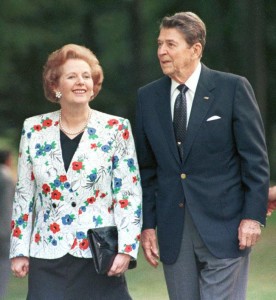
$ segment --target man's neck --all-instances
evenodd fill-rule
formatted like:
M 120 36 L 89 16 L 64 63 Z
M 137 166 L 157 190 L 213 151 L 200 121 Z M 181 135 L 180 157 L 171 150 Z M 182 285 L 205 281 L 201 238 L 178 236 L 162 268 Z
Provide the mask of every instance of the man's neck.
M 170 78 L 181 84 L 185 83 L 194 72 L 195 71 L 197 67 L 200 62 L 200 60 L 198 60 L 187 69 L 184 69 L 180 70 Z

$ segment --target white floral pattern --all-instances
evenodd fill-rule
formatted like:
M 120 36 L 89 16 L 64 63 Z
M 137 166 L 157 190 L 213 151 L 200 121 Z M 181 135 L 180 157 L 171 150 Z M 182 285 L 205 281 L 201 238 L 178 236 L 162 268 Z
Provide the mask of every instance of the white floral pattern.
M 119 238 L 119 252 L 129 254 L 136 259 L 140 240 L 142 205 L 142 196 L 139 171 L 134 143 L 129 120 L 113 116 L 93 110 L 89 122 L 71 162 L 67 173 L 64 167 L 60 142 L 59 117 L 59 111 L 32 117 L 25 120 L 23 128 L 19 151 L 18 168 L 18 177 L 13 208 L 11 243 L 10 258 L 20 256 L 28 256 L 51 259 L 61 257 L 68 253 L 78 257 L 91 257 L 91 253 L 88 245 L 87 230 L 91 228 L 114 225 L 118 226 Z

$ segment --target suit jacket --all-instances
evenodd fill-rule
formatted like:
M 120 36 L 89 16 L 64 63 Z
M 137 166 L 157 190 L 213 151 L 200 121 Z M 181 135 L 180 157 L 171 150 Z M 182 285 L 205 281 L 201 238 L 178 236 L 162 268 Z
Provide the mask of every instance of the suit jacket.
M 139 244 L 141 225 L 141 203 L 142 199 L 139 173 L 135 149 L 129 121 L 125 119 L 109 115 L 93 110 L 87 128 L 84 132 L 67 172 L 65 171 L 60 142 L 59 111 L 29 118 L 24 123 L 20 146 L 18 166 L 18 178 L 13 209 L 10 258 L 23 255 L 41 258 L 57 258 L 69 253 L 78 257 L 92 257 L 88 246 L 87 233 L 88 228 L 117 225 L 119 234 L 119 252 L 128 254 L 136 258 Z
M 9 252 L 10 232 L 10 223 L 12 211 L 12 206 L 14 194 L 15 186 L 11 171 L 9 167 L 3 164 L 0 164 L 0 207 L 1 207 L 0 212 L 0 257 L 4 257 L 7 258 Z
M 174 135 L 170 104 L 170 92 L 171 80 L 166 76 L 139 89 L 138 93 L 136 129 L 137 150 L 142 182 L 143 194 L 143 228 L 157 228 L 161 260 L 168 264 L 174 263 L 179 253 L 184 223 L 184 209 L 187 205 L 201 237 L 213 255 L 219 258 L 228 258 L 242 256 L 247 252 L 238 250 L 238 227 L 242 219 L 254 219 L 264 224 L 265 220 L 269 180 L 269 168 L 263 126 L 257 103 L 252 88 L 246 79 L 235 75 L 211 70 L 202 64 L 202 68 L 193 103 L 184 145 L 184 160 L 180 160 Z

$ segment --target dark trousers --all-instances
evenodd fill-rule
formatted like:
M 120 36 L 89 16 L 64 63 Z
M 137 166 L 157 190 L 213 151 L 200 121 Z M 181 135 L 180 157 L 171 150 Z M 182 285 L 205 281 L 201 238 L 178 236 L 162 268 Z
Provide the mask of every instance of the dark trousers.
M 28 293 L 27 300 L 132 300 L 128 292 L 126 281 L 124 276 L 118 277 L 109 277 L 106 275 L 100 275 L 96 273 L 92 259 L 78 258 L 68 254 L 63 257 L 58 259 L 46 259 L 30 258 L 30 264 L 28 284 Z

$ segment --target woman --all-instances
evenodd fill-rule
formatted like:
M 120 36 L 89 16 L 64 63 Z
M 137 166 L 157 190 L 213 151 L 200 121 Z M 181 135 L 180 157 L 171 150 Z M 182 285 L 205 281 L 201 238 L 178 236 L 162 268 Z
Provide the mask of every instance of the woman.
M 78 45 L 68 44 L 50 55 L 44 67 L 43 77 L 44 91 L 47 99 L 60 105 L 61 110 L 25 119 L 20 146 L 18 168 L 18 179 L 13 209 L 10 257 L 12 261 L 11 267 L 15 276 L 24 278 L 29 272 L 28 299 L 130 299 L 123 274 L 127 270 L 130 259 L 136 259 L 138 250 L 141 226 L 141 193 L 140 180 L 134 144 L 129 121 L 122 118 L 113 116 L 91 109 L 88 104 L 94 97 L 93 87 L 99 92 L 103 75 L 97 59 L 89 49 Z M 97 275 L 94 270 L 87 238 L 88 228 L 116 225 L 119 233 L 119 246 L 118 253 L 107 276 Z

